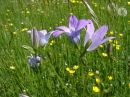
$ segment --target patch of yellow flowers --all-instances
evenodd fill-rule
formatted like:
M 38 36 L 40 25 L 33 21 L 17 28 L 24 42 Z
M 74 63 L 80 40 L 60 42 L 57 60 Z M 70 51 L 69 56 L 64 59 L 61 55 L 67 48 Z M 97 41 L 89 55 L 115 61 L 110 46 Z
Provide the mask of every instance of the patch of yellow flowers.
M 128 2 L 128 5 L 130 5 L 130 2 Z
M 112 80 L 114 78 L 112 76 L 108 76 L 108 80 Z
M 100 88 L 94 85 L 93 87 L 93 91 L 97 93 L 98 93 L 100 92 Z
M 82 3 L 82 1 L 80 0 L 70 0 L 71 3 Z
M 79 67 L 78 65 L 75 65 L 71 68 L 67 67 L 66 70 L 67 71 L 72 75 L 74 74 Z

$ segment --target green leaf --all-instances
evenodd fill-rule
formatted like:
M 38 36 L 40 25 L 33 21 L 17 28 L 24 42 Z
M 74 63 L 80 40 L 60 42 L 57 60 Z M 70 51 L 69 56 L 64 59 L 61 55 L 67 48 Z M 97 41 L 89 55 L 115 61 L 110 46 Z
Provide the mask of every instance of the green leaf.
M 23 48 L 27 50 L 33 54 L 35 54 L 35 52 L 33 48 L 27 45 L 22 45 L 22 49 Z

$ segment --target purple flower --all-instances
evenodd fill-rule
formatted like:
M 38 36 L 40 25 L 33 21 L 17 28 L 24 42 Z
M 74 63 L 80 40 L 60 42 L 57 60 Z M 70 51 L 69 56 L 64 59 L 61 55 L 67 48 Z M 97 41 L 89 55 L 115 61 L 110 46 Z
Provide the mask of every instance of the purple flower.
M 45 30 L 37 31 L 37 29 L 33 29 L 28 31 L 31 35 L 32 45 L 38 47 L 40 44 L 42 46 L 48 43 L 48 40 L 53 32 L 54 31 L 47 33 L 47 31 Z
M 32 56 L 28 56 L 28 62 L 31 68 L 35 68 L 40 66 L 41 58 L 42 57 L 36 56 L 30 55 Z
M 105 25 L 101 27 L 97 30 L 94 32 L 94 27 L 95 26 L 91 25 L 87 27 L 85 39 L 84 43 L 84 47 L 90 38 L 91 42 L 91 43 L 87 50 L 87 51 L 91 51 L 94 50 L 100 45 L 108 41 L 109 40 L 113 39 L 114 38 L 116 37 L 108 37 L 104 39 L 104 35 L 105 37 L 107 30 L 108 32 L 108 27 Z
M 70 15 L 69 22 L 69 26 L 70 27 L 62 26 L 57 27 L 53 34 L 54 37 L 57 37 L 63 33 L 64 33 L 70 38 L 72 42 L 77 43 L 79 43 L 80 39 L 80 30 L 86 26 L 86 25 L 91 24 L 91 20 L 86 20 L 84 19 L 78 20 L 76 16 L 72 15 L 71 17 Z

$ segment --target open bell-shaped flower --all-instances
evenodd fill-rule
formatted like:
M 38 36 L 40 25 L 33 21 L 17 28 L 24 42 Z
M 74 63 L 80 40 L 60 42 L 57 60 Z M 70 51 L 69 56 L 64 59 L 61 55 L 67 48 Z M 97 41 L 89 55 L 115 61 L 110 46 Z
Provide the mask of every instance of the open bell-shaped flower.
M 108 41 L 109 40 L 116 38 L 114 37 L 108 37 L 104 39 L 104 35 L 105 37 L 107 30 L 108 32 L 108 27 L 105 25 L 104 25 L 94 32 L 94 26 L 93 25 L 89 26 L 88 25 L 86 32 L 85 40 L 84 43 L 84 47 L 88 41 L 89 40 L 91 40 L 91 43 L 87 50 L 87 51 L 91 51 L 94 50 L 100 45 Z
M 80 42 L 80 30 L 86 26 L 86 25 L 91 24 L 91 20 L 86 20 L 84 19 L 78 20 L 76 16 L 72 15 L 71 17 L 70 15 L 69 22 L 69 27 L 63 26 L 61 26 L 57 27 L 53 34 L 54 37 L 57 37 L 63 33 L 64 33 L 69 37 L 72 42 L 76 43 L 76 44 Z
M 47 44 L 50 37 L 53 32 L 53 31 L 47 33 L 47 31 L 45 30 L 37 31 L 37 29 L 34 29 L 30 30 L 27 32 L 31 34 L 32 45 L 38 47 L 40 46 L 38 45 L 42 46 Z

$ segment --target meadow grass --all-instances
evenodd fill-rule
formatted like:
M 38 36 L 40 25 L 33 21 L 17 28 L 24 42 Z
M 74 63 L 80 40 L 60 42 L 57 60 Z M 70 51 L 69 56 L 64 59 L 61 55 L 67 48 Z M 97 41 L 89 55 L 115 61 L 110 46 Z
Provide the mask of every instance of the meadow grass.
M 36 27 L 38 30 L 45 29 L 48 31 L 54 30 L 57 26 L 64 25 L 68 26 L 68 21 L 69 17 L 72 13 L 78 17 L 79 19 L 83 18 L 88 19 L 92 19 L 90 12 L 81 0 L 77 3 L 67 2 L 69 3 L 63 3 L 63 0 L 1 0 L 0 3 L 1 4 L 0 9 L 0 97 L 19 97 L 19 94 L 25 94 L 31 97 L 130 97 L 130 51 L 129 53 L 130 45 L 130 33 L 128 21 L 128 16 L 120 16 L 113 10 L 109 12 L 107 9 L 108 4 L 113 2 L 119 6 L 127 8 L 129 14 L 129 6 L 127 4 L 127 0 L 91 0 L 89 1 L 90 5 L 93 9 L 98 18 L 98 22 L 99 26 L 106 24 L 109 28 L 109 31 L 107 32 L 107 36 L 112 36 L 110 35 L 117 37 L 112 42 L 108 42 L 104 44 L 96 50 L 92 52 L 86 52 L 83 57 L 79 57 L 83 51 L 83 43 L 85 32 L 83 29 L 81 32 L 81 42 L 78 48 L 73 44 L 70 41 L 65 35 L 63 35 L 55 39 L 51 36 L 48 44 L 44 47 L 39 47 L 38 52 L 41 57 L 42 57 L 42 61 L 38 72 L 34 72 L 32 68 L 29 67 L 28 61 L 29 51 L 22 48 L 23 44 L 24 45 L 32 46 L 30 35 L 26 32 L 34 27 Z M 75 65 L 79 67 L 72 73 L 68 72 L 65 68 L 73 68 Z M 112 52 L 107 50 L 112 47 Z M 94 23 L 97 30 L 98 26 Z M 53 41 L 53 44 L 49 44 Z

